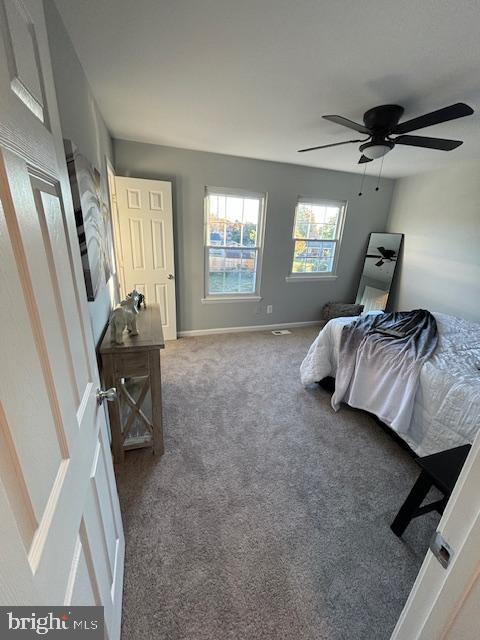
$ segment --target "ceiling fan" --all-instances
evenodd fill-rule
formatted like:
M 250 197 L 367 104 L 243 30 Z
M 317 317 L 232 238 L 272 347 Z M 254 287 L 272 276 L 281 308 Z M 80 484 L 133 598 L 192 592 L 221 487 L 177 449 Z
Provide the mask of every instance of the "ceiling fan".
M 388 249 L 382 246 L 377 248 L 378 252 L 382 255 L 371 255 L 367 254 L 365 258 L 380 258 L 380 260 L 374 264 L 375 266 L 380 267 L 387 261 L 392 262 L 397 260 L 396 250 Z
M 405 135 L 413 131 L 473 114 L 473 109 L 465 103 L 457 103 L 452 105 L 409 120 L 401 123 L 399 121 L 405 109 L 398 105 L 383 105 L 375 107 L 366 111 L 363 117 L 363 125 L 337 115 L 324 115 L 323 118 L 369 136 L 364 139 L 351 140 L 301 149 L 300 153 L 352 143 L 362 143 L 358 149 L 362 154 L 358 164 L 369 162 L 383 156 L 393 149 L 396 144 L 406 145 L 446 151 L 450 151 L 461 145 L 464 141 L 419 136 Z M 398 135 L 393 139 L 391 135 Z

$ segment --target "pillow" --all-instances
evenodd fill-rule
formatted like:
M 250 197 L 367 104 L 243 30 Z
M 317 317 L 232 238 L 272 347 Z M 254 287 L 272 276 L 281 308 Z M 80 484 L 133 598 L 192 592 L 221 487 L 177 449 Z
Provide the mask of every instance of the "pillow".
M 324 305 L 321 312 L 321 319 L 327 321 L 334 318 L 339 317 L 344 317 L 357 316 L 361 314 L 363 310 L 364 306 L 359 304 L 337 303 L 329 302 Z

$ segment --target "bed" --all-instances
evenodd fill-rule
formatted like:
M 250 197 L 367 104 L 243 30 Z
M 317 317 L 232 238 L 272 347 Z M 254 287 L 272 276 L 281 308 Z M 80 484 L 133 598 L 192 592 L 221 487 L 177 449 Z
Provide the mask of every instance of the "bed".
M 408 428 L 398 434 L 416 454 L 423 456 L 463 444 L 471 443 L 480 427 L 480 324 L 439 313 L 433 313 L 438 327 L 438 344 L 433 355 L 422 367 L 414 399 L 412 415 Z M 348 323 L 355 322 L 358 317 L 331 319 L 320 332 L 310 349 L 301 366 L 301 380 L 305 386 L 318 382 L 328 377 L 336 378 L 341 330 Z M 353 405 L 357 408 L 368 410 L 368 402 Z M 395 430 L 388 420 L 387 425 Z

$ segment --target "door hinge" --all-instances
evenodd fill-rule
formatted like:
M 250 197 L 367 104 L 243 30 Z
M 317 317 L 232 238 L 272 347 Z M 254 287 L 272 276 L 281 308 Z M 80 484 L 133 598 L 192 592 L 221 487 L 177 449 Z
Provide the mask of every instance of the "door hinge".
M 429 546 L 430 550 L 439 562 L 442 567 L 446 569 L 449 565 L 454 552 L 450 545 L 448 544 L 439 531 L 436 531 L 432 538 Z

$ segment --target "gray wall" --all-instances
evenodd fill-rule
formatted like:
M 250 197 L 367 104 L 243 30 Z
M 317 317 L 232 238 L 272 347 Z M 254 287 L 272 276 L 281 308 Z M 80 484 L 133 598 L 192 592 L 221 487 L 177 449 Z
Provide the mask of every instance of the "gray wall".
M 395 305 L 397 309 L 425 308 L 480 321 L 480 161 L 458 164 L 452 168 L 400 179 L 396 184 L 388 226 L 390 231 L 404 233 L 403 259 L 400 264 L 400 277 L 397 288 Z
M 182 331 L 316 320 L 323 304 L 329 301 L 354 301 L 370 231 L 385 231 L 393 187 L 393 180 L 382 180 L 380 190 L 375 192 L 375 178 L 367 179 L 362 197 L 358 197 L 361 176 L 300 166 L 124 141 L 114 140 L 117 175 L 174 181 L 174 211 L 178 329 Z M 265 241 L 261 287 L 262 302 L 201 304 L 204 291 L 203 260 L 204 189 L 206 185 L 239 188 L 268 193 Z M 315 196 L 349 201 L 338 269 L 338 279 L 334 281 L 286 283 L 285 278 L 289 272 L 292 253 L 291 237 L 297 195 Z M 273 314 L 266 315 L 267 304 L 273 304 Z
M 72 140 L 80 151 L 102 174 L 102 188 L 107 194 L 106 169 L 106 156 L 113 163 L 113 147 L 111 137 L 100 113 L 81 65 L 53 0 L 44 0 L 44 4 L 51 57 L 58 104 L 63 137 Z M 99 291 L 95 300 L 88 303 L 94 339 L 97 343 L 107 321 L 116 290 L 115 279 L 113 276 Z

